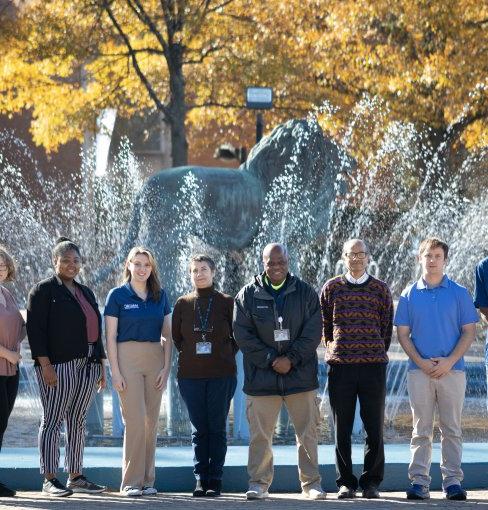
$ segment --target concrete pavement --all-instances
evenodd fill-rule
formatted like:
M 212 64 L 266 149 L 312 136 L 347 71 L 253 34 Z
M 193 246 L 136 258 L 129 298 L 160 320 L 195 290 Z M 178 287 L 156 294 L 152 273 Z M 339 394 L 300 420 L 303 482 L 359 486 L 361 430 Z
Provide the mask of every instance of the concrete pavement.
M 130 506 L 134 510 L 196 510 L 196 504 L 199 510 L 283 510 L 302 509 L 307 510 L 320 506 L 328 510 L 344 510 L 348 509 L 363 510 L 421 510 L 427 508 L 436 508 L 446 510 L 488 509 L 488 490 L 474 490 L 468 492 L 469 500 L 465 502 L 447 501 L 441 492 L 431 492 L 431 499 L 426 501 L 406 501 L 404 492 L 384 492 L 382 498 L 377 500 L 366 500 L 359 498 L 352 500 L 337 500 L 335 494 L 329 494 L 327 500 L 317 501 L 304 500 L 299 494 L 274 494 L 266 501 L 246 501 L 242 494 L 226 494 L 218 498 L 193 498 L 187 493 L 168 493 L 150 497 L 128 499 L 116 493 L 108 493 L 94 496 L 90 495 L 74 495 L 68 498 L 51 498 L 38 492 L 20 492 L 16 498 L 0 498 L 0 509 L 57 510 L 122 510 Z

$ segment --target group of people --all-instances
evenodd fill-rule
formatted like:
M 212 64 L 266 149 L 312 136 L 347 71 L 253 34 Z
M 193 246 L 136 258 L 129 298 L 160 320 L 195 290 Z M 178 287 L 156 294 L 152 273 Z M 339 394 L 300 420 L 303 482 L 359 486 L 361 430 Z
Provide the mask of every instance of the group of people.
M 265 499 L 273 479 L 273 435 L 280 410 L 285 404 L 296 433 L 299 477 L 304 498 L 324 499 L 318 460 L 318 430 L 321 419 L 318 391 L 318 347 L 323 341 L 328 365 L 328 391 L 334 426 L 338 499 L 354 498 L 359 487 L 364 498 L 378 498 L 385 467 L 383 432 L 387 362 L 394 324 L 397 328 L 398 339 L 409 359 L 407 382 L 413 421 L 407 499 L 428 499 L 429 493 L 434 411 L 438 409 L 441 438 L 443 488 L 448 499 L 466 499 L 461 466 L 462 441 L 461 419 L 466 383 L 463 356 L 475 338 L 478 316 L 475 305 L 488 320 L 488 257 L 476 268 L 476 294 L 474 304 L 468 291 L 445 275 L 449 246 L 435 237 L 420 242 L 418 256 L 422 276 L 402 292 L 396 311 L 388 285 L 367 272 L 371 252 L 363 239 L 351 239 L 343 245 L 342 258 L 348 271 L 327 281 L 318 295 L 312 286 L 289 272 L 289 258 L 286 246 L 274 242 L 263 249 L 263 271 L 234 298 L 218 291 L 215 287 L 216 263 L 206 255 L 192 256 L 188 267 L 193 290 L 176 301 L 173 311 L 160 281 L 153 253 L 143 247 L 132 248 L 126 260 L 121 285 L 109 291 L 104 308 L 106 345 L 114 387 L 119 393 L 125 429 L 124 434 L 121 492 L 130 497 L 155 494 L 155 458 L 158 417 L 171 366 L 172 344 L 178 351 L 177 383 L 191 420 L 195 483 L 193 497 L 220 495 L 227 446 L 226 421 L 237 382 L 235 354 L 240 349 L 243 353 L 246 412 L 250 430 L 247 499 Z M 86 414 L 95 392 L 105 388 L 105 351 L 102 339 L 102 318 L 93 292 L 76 279 L 83 262 L 79 247 L 67 238 L 59 239 L 52 252 L 54 275 L 32 287 L 27 303 L 27 334 L 39 387 L 43 413 L 39 431 L 40 470 L 44 477 L 43 491 L 53 496 L 68 496 L 74 492 L 97 493 L 107 489 L 87 479 L 82 472 Z M 1 284 L 15 278 L 15 265 L 8 251 L 0 248 L 0 444 L 17 395 L 20 344 L 25 334 L 25 323 L 10 292 Z M 354 475 L 351 457 L 351 440 L 357 399 L 365 432 L 364 468 L 359 479 Z M 66 485 L 58 479 L 60 430 L 64 423 L 66 434 L 65 470 L 69 473 Z M 0 496 L 13 496 L 16 492 L 0 484 Z

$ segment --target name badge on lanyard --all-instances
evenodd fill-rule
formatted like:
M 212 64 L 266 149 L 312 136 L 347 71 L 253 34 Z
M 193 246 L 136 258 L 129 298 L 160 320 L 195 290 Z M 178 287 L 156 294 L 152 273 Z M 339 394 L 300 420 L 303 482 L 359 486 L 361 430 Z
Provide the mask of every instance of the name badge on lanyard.
M 206 334 L 213 332 L 213 327 L 208 325 L 209 319 L 213 298 L 213 295 L 209 300 L 208 306 L 204 318 L 197 297 L 196 301 L 196 306 L 200 322 L 200 327 L 195 326 L 194 329 L 195 332 L 200 332 L 202 337 L 201 341 L 196 343 L 196 355 L 208 355 L 212 353 L 212 343 L 206 339 Z
M 274 332 L 274 340 L 277 342 L 289 341 L 290 339 L 290 334 L 289 329 L 283 329 L 282 325 L 283 323 L 283 319 L 280 315 L 280 317 L 278 317 L 279 329 L 275 329 Z
M 207 341 L 196 342 L 196 354 L 199 355 L 211 354 L 212 352 L 212 343 Z

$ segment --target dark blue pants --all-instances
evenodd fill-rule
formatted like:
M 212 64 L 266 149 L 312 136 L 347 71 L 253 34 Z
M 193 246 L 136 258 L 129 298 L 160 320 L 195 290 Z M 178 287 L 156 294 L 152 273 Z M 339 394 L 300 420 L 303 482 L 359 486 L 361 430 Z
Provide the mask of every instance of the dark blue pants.
M 194 454 L 194 473 L 196 479 L 207 480 L 215 479 L 219 481 L 222 477 L 223 469 L 227 447 L 226 422 L 232 398 L 236 388 L 237 380 L 235 376 L 228 377 L 201 379 L 178 378 L 178 384 L 181 395 L 188 409 L 192 430 L 192 443 Z

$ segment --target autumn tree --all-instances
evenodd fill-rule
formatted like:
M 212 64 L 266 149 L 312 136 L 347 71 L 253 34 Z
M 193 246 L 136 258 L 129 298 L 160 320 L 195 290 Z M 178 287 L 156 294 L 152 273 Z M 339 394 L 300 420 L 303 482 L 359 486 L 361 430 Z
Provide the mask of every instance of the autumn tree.
M 0 112 L 7 113 L 31 107 L 33 116 L 32 129 L 35 141 L 51 150 L 71 139 L 81 139 L 86 128 L 93 130 L 97 112 L 106 107 L 116 108 L 120 116 L 129 116 L 146 108 L 156 108 L 171 129 L 174 165 L 186 163 L 188 140 L 192 133 L 202 133 L 212 121 L 231 131 L 236 124 L 250 121 L 249 113 L 242 108 L 245 85 L 273 85 L 276 105 L 267 117 L 270 126 L 290 116 L 301 116 L 327 100 L 334 106 L 334 115 L 323 119 L 327 132 L 339 137 L 355 106 L 364 96 L 379 97 L 388 110 L 384 123 L 398 120 L 429 128 L 432 145 L 438 147 L 445 139 L 460 140 L 470 148 L 488 145 L 488 5 L 475 0 L 299 0 L 256 2 L 246 0 L 33 0 L 21 3 L 15 23 L 5 21 L 0 41 L 5 50 L 0 66 Z M 355 132 L 357 156 L 371 147 L 374 133 Z
M 379 130 L 384 130 L 391 121 L 411 123 L 426 133 L 434 152 L 447 141 L 446 148 L 461 143 L 470 148 L 488 146 L 488 3 L 475 0 L 401 0 L 394 2 L 387 0 L 290 0 L 280 4 L 266 3 L 257 15 L 259 37 L 264 46 L 275 47 L 275 52 L 269 65 L 283 66 L 285 70 L 275 85 L 278 106 L 289 108 L 293 105 L 300 111 L 310 110 L 327 101 L 333 106 L 333 115 L 323 117 L 326 132 L 342 138 L 359 102 L 366 97 L 377 98 L 377 107 L 385 110 Z M 379 132 L 358 129 L 352 134 L 357 158 L 362 159 L 379 137 Z M 215 110 L 211 112 L 194 112 L 191 116 L 220 114 Z
M 32 1 L 24 4 L 18 13 L 15 23 L 9 23 L 3 37 L 3 47 L 8 48 L 0 67 L 0 110 L 5 113 L 33 108 L 32 129 L 35 141 L 51 149 L 73 138 L 81 139 L 85 130 L 93 127 L 95 115 L 104 107 L 115 107 L 121 115 L 129 116 L 142 108 L 155 107 L 171 129 L 172 157 L 176 166 L 187 162 L 187 116 L 192 110 L 213 108 L 230 110 L 243 108 L 244 85 L 248 76 L 256 84 L 266 83 L 270 73 L 280 71 L 278 67 L 268 69 L 265 62 L 258 60 L 259 42 L 256 36 L 258 20 L 253 15 L 257 8 L 251 0 L 82 0 L 75 2 L 64 0 Z
M 391 112 L 391 118 L 430 128 L 432 146 L 437 147 L 448 138 L 453 141 L 462 139 L 468 147 L 488 145 L 488 3 L 474 0 L 401 0 L 394 2 L 383 0 L 330 1 L 319 14 L 310 20 L 310 30 L 306 30 L 310 42 L 309 49 L 313 51 L 311 76 L 314 82 L 333 103 L 344 105 L 345 114 L 365 94 L 382 97 Z

